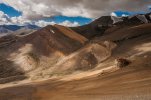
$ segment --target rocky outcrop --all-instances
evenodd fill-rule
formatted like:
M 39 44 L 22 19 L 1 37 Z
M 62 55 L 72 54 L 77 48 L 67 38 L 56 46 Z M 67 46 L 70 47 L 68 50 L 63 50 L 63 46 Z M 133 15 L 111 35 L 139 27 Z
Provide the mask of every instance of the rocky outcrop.
M 122 68 L 128 66 L 131 62 L 129 60 L 122 58 L 117 58 L 115 61 L 116 66 Z

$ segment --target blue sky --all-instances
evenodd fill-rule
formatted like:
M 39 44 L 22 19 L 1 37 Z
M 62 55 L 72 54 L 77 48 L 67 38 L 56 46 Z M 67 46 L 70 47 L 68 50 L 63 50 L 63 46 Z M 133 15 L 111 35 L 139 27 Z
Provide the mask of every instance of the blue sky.
M 21 0 L 13 0 L 14 3 L 10 2 L 10 4 L 5 3 L 0 3 L 0 11 L 9 16 L 9 18 L 17 17 L 16 18 L 17 21 L 20 15 L 22 17 L 29 17 L 28 12 L 32 16 L 38 16 L 37 13 L 40 13 L 41 18 L 37 20 L 35 18 L 34 20 L 29 18 L 29 20 L 25 22 L 33 21 L 37 21 L 42 20 L 43 22 L 47 22 L 62 23 L 66 21 L 71 22 L 69 23 L 73 23 L 75 22 L 79 24 L 79 25 L 83 25 L 89 23 L 96 18 L 101 17 L 102 14 L 103 16 L 106 12 L 110 12 L 111 14 L 112 9 L 107 7 L 108 11 L 104 11 L 107 10 L 105 8 L 100 8 L 100 10 L 99 9 L 100 5 L 96 2 L 97 3 L 93 2 L 97 5 L 96 6 L 98 5 L 98 8 L 97 15 L 95 15 L 96 9 L 93 8 L 95 8 L 95 4 L 94 6 L 91 10 L 79 8 L 77 6 L 76 10 L 74 7 L 70 9 L 65 10 L 63 9 L 67 6 L 68 9 L 68 5 L 64 5 L 63 8 L 57 10 L 56 12 L 54 11 L 53 10 L 57 9 L 49 10 L 50 5 L 44 5 L 42 1 L 40 2 L 37 1 L 37 3 L 33 2 L 32 3 L 31 5 L 24 5 L 25 3 Z M 123 10 L 119 10 L 117 9 L 122 9 L 117 7 L 122 7 L 119 5 L 113 5 L 115 6 L 117 10 L 115 10 L 114 9 L 114 13 L 118 16 L 127 15 L 132 15 L 140 13 L 146 13 L 142 11 L 135 11 L 135 12 Z M 151 6 L 147 5 L 149 4 L 147 3 L 142 0 L 141 3 L 144 3 L 144 6 L 151 9 Z M 49 18 L 42 15 L 48 15 L 47 14 L 51 16 L 51 13 L 54 13 L 54 15 L 56 14 L 56 16 L 50 17 Z M 51 3 L 45 0 L 43 1 L 51 4 Z M 58 16 L 56 13 L 58 13 L 58 10 L 60 15 Z M 32 9 L 27 9 L 29 8 L 25 6 L 28 6 Z M 137 6 L 138 8 L 142 8 L 138 5 Z M 129 2 L 127 2 L 127 5 L 129 5 Z M 125 9 L 130 9 L 126 7 L 127 8 L 122 8 Z M 32 12 L 36 14 L 33 14 L 29 12 Z M 8 6 L 8 5 L 12 5 L 13 6 Z M 59 8 L 61 6 L 59 5 L 58 5 Z M 87 16 L 91 16 L 92 17 L 87 17 Z M 95 1 L 99 1 L 101 0 L 97 0 Z M 44 24 L 48 24 L 50 23 L 46 23 Z M 131 2 L 134 3 L 135 5 L 135 2 Z M 85 3 L 82 4 L 85 5 Z M 49 7 L 48 8 L 48 9 L 45 8 Z M 134 7 L 130 8 L 133 9 L 133 8 Z M 7 0 L 10 1 L 12 0 Z M 27 3 L 28 4 L 29 0 Z M 22 2 L 21 4 L 19 3 Z M 26 9 L 21 9 L 24 8 Z M 26 14 L 25 16 L 23 15 Z M 98 17 L 93 17 L 96 16 Z M 57 5 L 55 6 L 57 7 Z M 110 6 L 112 6 L 111 4 Z M 36 12 L 35 11 L 36 8 Z M 98 12 L 100 11 L 100 13 Z M 110 5 L 110 2 L 109 3 Z M 62 4 L 61 5 L 62 7 Z M 23 6 L 25 7 L 22 7 Z M 41 7 L 43 8 L 40 8 Z M 14 9 L 15 8 L 17 9 Z M 101 13 L 102 12 L 104 13 Z M 109 13 L 108 14 L 109 16 Z M 81 17 L 82 16 L 84 17 Z M 20 19 L 19 20 L 20 22 Z
M 61 16 L 55 16 L 51 18 L 43 18 L 42 20 L 49 22 L 53 21 L 57 23 L 61 23 L 67 20 L 73 23 L 76 22 L 77 22 L 81 25 L 83 25 L 91 22 L 93 20 L 91 18 L 81 17 L 80 16 L 76 17 Z M 0 5 L 0 11 L 2 11 L 10 17 L 18 17 L 22 15 L 22 12 L 20 12 L 16 10 L 12 7 L 4 4 L 2 2 Z
M 15 17 L 16 15 L 16 17 L 21 15 L 22 13 L 14 9 L 13 7 L 9 6 L 6 5 L 2 3 L 1 5 L 0 3 L 0 11 L 2 11 L 6 14 L 11 17 Z
M 86 24 L 92 21 L 92 19 L 83 17 L 78 16 L 80 17 L 74 17 L 60 16 L 55 16 L 52 18 L 47 18 L 44 20 L 49 21 L 55 21 L 56 23 L 60 23 L 65 21 L 68 20 L 71 22 L 77 22 L 81 24 L 82 25 Z
M 42 19 L 49 22 L 52 21 L 53 21 L 57 23 L 59 23 L 63 22 L 67 20 L 71 22 L 77 22 L 81 24 L 79 25 L 83 25 L 91 22 L 93 19 L 89 18 L 82 17 L 78 16 L 79 17 L 74 17 L 60 16 L 55 16 L 51 18 L 46 18 Z M 2 4 L 4 3 L 0 4 L 0 11 L 2 11 L 10 17 L 17 17 L 22 15 L 22 12 L 20 12 L 16 10 L 12 7 L 4 4 Z M 116 11 L 116 14 L 120 16 L 123 14 L 130 15 L 131 13 L 124 11 Z
M 146 12 L 141 11 L 137 12 L 133 12 L 123 11 L 118 10 L 116 11 L 115 12 L 117 16 L 122 16 L 124 14 L 125 15 L 129 15 L 129 16 L 137 14 L 145 14 Z

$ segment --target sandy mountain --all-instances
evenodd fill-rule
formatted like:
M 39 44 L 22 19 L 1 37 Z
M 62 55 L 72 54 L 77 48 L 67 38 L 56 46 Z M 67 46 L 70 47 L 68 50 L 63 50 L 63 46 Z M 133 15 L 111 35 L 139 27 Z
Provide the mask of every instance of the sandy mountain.
M 131 20 L 128 20 L 128 23 L 124 21 L 122 23 L 124 24 L 114 24 L 114 22 L 110 16 L 99 18 L 99 19 L 87 25 L 73 28 L 68 28 L 63 26 L 57 25 L 52 26 L 50 25 L 37 31 L 27 35 L 19 37 L 10 35 L 0 38 L 0 65 L 0 82 L 4 83 L 12 81 L 16 83 L 5 84 L 1 85 L 0 93 L 0 97 L 3 100 L 11 100 L 9 99 L 18 100 L 63 100 L 124 100 L 151 100 L 151 83 L 151 61 L 150 63 L 151 55 L 151 24 L 147 17 L 148 23 L 136 23 L 142 20 L 134 20 L 139 18 L 137 16 L 133 16 Z M 120 68 L 117 64 L 120 58 L 130 62 L 126 65 Z M 24 81 L 14 81 L 16 80 L 20 80 L 25 79 Z M 89 34 L 92 32 L 95 34 Z
M 1 47 L 0 52 L 0 56 L 3 60 L 4 64 L 3 66 L 10 66 L 16 68 L 16 71 L 20 70 L 23 73 L 29 72 L 35 69 L 38 69 L 39 67 L 39 70 L 49 67 L 53 66 L 53 64 L 57 62 L 58 59 L 67 55 L 75 51 L 84 45 L 87 40 L 87 39 L 73 31 L 68 28 L 62 26 L 56 25 L 52 26 L 48 26 L 35 32 L 31 33 L 31 34 L 20 37 L 12 35 L 7 36 L 3 37 L 0 39 L 1 43 L 0 42 Z M 5 59 L 7 62 L 7 60 L 11 62 L 12 63 L 5 63 Z M 8 71 L 9 72 L 5 71 L 12 77 L 12 74 Z M 2 72 L 3 77 L 1 77 L 1 78 L 5 77 Z M 8 77 L 8 76 L 9 75 L 5 76 Z

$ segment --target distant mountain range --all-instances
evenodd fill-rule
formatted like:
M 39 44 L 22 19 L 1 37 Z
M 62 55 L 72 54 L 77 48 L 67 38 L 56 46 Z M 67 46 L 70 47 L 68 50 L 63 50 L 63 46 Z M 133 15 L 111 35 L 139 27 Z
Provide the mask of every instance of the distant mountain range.
M 91 38 L 93 38 L 95 36 L 99 36 L 103 34 L 106 29 L 115 25 L 126 26 L 124 25 L 128 26 L 141 24 L 147 23 L 151 23 L 151 13 L 146 13 L 148 14 L 139 14 L 131 16 L 118 17 L 116 16 L 103 16 L 86 25 L 77 27 L 73 27 L 70 29 L 72 29 L 78 33 L 79 33 L 84 36 L 90 39 Z M 40 27 L 35 25 L 34 25 L 29 24 L 24 26 L 12 25 L 0 25 L 0 36 L 3 36 L 9 34 L 19 34 L 23 35 L 29 33 L 30 33 L 39 29 L 40 29 Z
M 0 36 L 3 36 L 9 34 L 15 33 L 16 35 L 16 33 L 19 34 L 23 34 L 34 31 L 35 30 L 37 30 L 41 28 L 35 25 L 31 25 L 29 24 L 24 26 L 12 25 L 0 25 Z

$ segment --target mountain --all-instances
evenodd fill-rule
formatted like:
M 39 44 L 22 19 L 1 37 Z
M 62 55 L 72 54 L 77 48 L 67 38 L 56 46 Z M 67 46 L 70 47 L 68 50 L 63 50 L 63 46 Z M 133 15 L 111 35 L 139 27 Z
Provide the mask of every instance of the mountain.
M 69 28 L 57 25 L 52 26 L 50 25 L 48 26 L 43 28 L 37 31 L 30 34 L 21 36 L 15 35 L 10 35 L 0 38 L 0 58 L 4 61 L 1 63 L 3 70 L 0 75 L 0 78 L 6 78 L 16 76 L 25 76 L 23 75 L 30 72 L 35 73 L 35 74 L 34 78 L 38 73 L 33 71 L 37 70 L 38 71 L 43 70 L 47 68 L 51 68 L 55 63 L 56 65 L 57 60 L 62 58 L 68 55 L 82 47 L 88 40 L 84 37 L 75 32 L 70 29 Z M 12 71 L 6 69 L 10 66 L 12 67 L 11 69 Z M 10 54 L 12 56 L 9 58 Z M 7 74 L 2 74 L 5 72 Z M 9 62 L 7 59 L 8 56 Z M 17 67 L 18 65 L 19 69 Z
M 12 33 L 15 35 L 26 35 L 31 33 L 37 30 L 33 29 L 30 29 L 26 27 L 24 27 Z
M 41 28 L 35 25 L 29 25 L 31 24 L 23 26 L 21 28 L 13 32 L 15 35 L 26 35 L 36 31 L 37 30 L 39 30 Z
M 32 29 L 36 30 L 40 29 L 40 27 L 35 25 L 28 24 L 24 26 L 21 27 L 28 29 Z
M 110 27 L 113 23 L 113 19 L 112 21 L 111 16 L 104 16 L 99 18 L 87 25 L 76 27 L 72 27 L 72 30 L 77 31 L 75 32 L 79 33 L 89 39 L 92 39 L 94 37 L 99 35 L 99 36 L 103 34 L 106 29 L 106 28 Z
M 90 39 L 92 39 L 94 37 L 103 35 L 105 30 L 109 28 L 114 26 L 119 27 L 124 27 L 136 25 L 147 23 L 150 23 L 151 21 L 151 13 L 146 13 L 148 14 L 140 14 L 132 16 L 124 17 L 107 16 L 103 16 L 95 20 L 89 24 L 83 26 L 75 27 L 71 28 L 78 33 L 79 33 L 84 36 Z
M 145 13 L 145 16 L 150 23 L 151 21 L 151 13 L 147 13 L 146 15 Z
M 29 99 L 38 100 L 95 100 L 124 100 L 140 100 L 144 99 L 151 100 L 151 61 L 150 63 L 151 55 L 151 31 L 150 14 L 146 14 L 140 15 L 141 14 L 129 17 L 122 17 L 104 16 L 99 18 L 95 20 L 91 23 L 87 25 L 76 27 L 67 27 L 59 25 L 49 25 L 36 31 L 29 34 L 23 35 L 8 35 L 0 38 L 0 97 L 4 100 L 31 100 Z
M 13 25 L 0 25 L 0 27 L 4 27 L 9 30 L 14 31 L 15 31 L 21 28 L 23 26 Z
M 37 30 L 41 28 L 35 25 L 29 25 L 31 24 L 23 26 L 13 25 L 0 25 L 0 32 L 1 36 L 9 34 L 17 33 L 18 34 L 25 33 L 29 33 L 35 30 Z
M 0 34 L 1 36 L 7 34 L 14 32 L 2 26 L 0 28 Z

